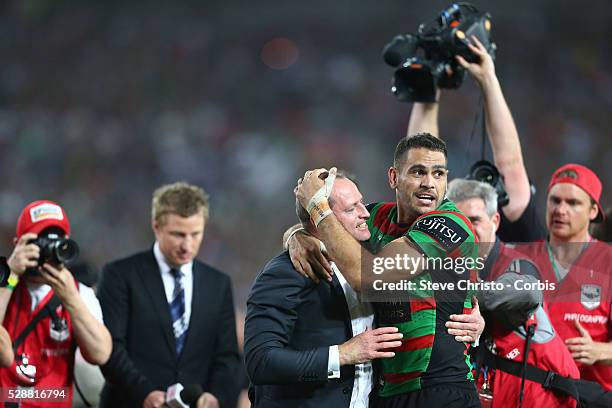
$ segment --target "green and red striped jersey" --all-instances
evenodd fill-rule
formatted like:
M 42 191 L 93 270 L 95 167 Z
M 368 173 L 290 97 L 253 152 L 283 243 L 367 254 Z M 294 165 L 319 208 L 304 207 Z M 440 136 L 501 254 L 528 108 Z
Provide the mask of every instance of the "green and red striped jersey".
M 409 302 L 380 302 L 374 303 L 378 326 L 396 326 L 403 335 L 402 346 L 394 350 L 395 357 L 381 360 L 383 371 L 379 395 L 386 397 L 414 391 L 432 385 L 454 383 L 463 383 L 473 380 L 470 362 L 467 352 L 468 345 L 455 341 L 453 336 L 449 335 L 445 326 L 451 314 L 460 314 L 471 309 L 473 291 L 454 289 L 451 294 L 446 290 L 433 290 L 428 283 L 441 282 L 457 282 L 461 279 L 474 281 L 476 275 L 472 270 L 462 274 L 446 271 L 426 270 L 412 279 L 417 289 L 408 292 Z M 412 225 L 397 224 L 397 205 L 393 203 L 377 203 L 369 205 L 370 217 L 367 221 L 372 236 L 367 244 L 371 252 L 376 252 L 393 240 L 405 236 L 414 243 L 426 258 L 455 258 L 460 257 L 476 259 L 475 235 L 470 222 L 456 207 L 452 201 L 444 200 L 436 210 L 422 215 L 414 221 Z

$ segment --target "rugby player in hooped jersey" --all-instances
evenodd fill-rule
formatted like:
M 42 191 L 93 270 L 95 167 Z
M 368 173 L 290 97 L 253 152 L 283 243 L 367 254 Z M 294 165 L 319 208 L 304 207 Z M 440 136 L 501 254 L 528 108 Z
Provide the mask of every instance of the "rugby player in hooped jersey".
M 404 335 L 403 345 L 395 350 L 395 357 L 382 362 L 381 386 L 375 403 L 377 407 L 446 406 L 476 407 L 480 406 L 471 375 L 469 360 L 466 356 L 467 345 L 456 341 L 446 330 L 445 323 L 454 314 L 460 314 L 471 305 L 471 294 L 466 291 L 455 294 L 462 302 L 446 302 L 433 291 L 418 290 L 410 293 L 410 301 L 401 303 L 374 303 L 379 325 L 396 325 Z M 401 139 L 396 148 L 393 165 L 389 170 L 389 185 L 396 193 L 396 203 L 379 203 L 368 206 L 370 217 L 367 223 L 372 233 L 367 249 L 383 257 L 403 253 L 417 257 L 475 256 L 475 238 L 470 223 L 456 208 L 452 202 L 444 199 L 447 179 L 447 152 L 444 142 L 428 133 Z M 307 208 L 330 255 L 353 288 L 360 290 L 362 286 L 361 255 L 367 255 L 360 244 L 350 236 L 330 211 L 323 179 L 326 169 L 307 171 L 297 189 L 297 196 L 303 206 Z M 445 225 L 462 238 L 458 240 L 447 239 L 441 230 L 428 228 L 432 223 L 420 221 L 434 218 L 443 219 Z M 417 280 L 434 280 L 432 274 L 413 269 L 409 273 Z M 386 271 L 386 279 L 406 278 L 405 270 L 393 277 L 392 271 Z M 334 172 L 332 167 L 327 178 L 333 178 Z

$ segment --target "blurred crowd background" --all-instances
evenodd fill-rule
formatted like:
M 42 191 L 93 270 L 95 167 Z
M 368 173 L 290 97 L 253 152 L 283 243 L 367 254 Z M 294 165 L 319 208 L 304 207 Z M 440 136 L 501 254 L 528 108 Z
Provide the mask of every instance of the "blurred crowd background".
M 203 186 L 211 195 L 211 219 L 208 225 L 200 258 L 233 276 L 236 306 L 242 309 L 252 281 L 265 262 L 281 250 L 281 234 L 295 221 L 292 188 L 306 168 L 337 165 L 355 172 L 367 201 L 390 200 L 394 197 L 385 180 L 396 142 L 405 132 L 411 105 L 398 102 L 390 92 L 392 69 L 383 63 L 380 50 L 396 34 L 416 31 L 418 24 L 436 16 L 450 1 L 250 1 L 113 1 L 11 0 L 0 3 L 0 168 L 4 179 L 0 191 L 0 254 L 10 254 L 18 212 L 30 201 L 41 198 L 54 199 L 66 208 L 84 256 L 98 266 L 152 244 L 154 238 L 150 228 L 150 200 L 153 189 L 164 183 L 183 180 Z M 542 208 L 549 176 L 558 165 L 571 161 L 591 166 L 604 181 L 603 205 L 609 204 L 612 189 L 610 127 L 612 108 L 612 3 L 606 1 L 477 1 L 473 4 L 493 14 L 493 34 L 498 46 L 496 68 L 521 136 L 526 163 Z M 459 90 L 442 93 L 441 136 L 450 143 L 450 175 L 465 176 L 472 162 L 480 158 L 480 129 L 474 126 L 479 94 L 471 78 Z

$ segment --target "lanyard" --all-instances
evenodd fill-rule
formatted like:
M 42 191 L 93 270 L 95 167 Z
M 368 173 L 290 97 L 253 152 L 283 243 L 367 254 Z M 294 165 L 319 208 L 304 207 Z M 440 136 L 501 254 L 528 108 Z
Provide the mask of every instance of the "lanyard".
M 551 264 L 556 278 L 559 283 L 562 279 L 557 265 L 558 261 L 555 260 L 550 243 L 546 240 L 546 246 L 549 258 Z M 592 237 L 589 237 L 589 241 L 584 243 L 582 247 L 580 252 L 581 254 L 592 240 Z M 570 270 L 574 264 L 570 264 L 567 269 L 567 274 L 563 278 L 568 275 Z
M 548 256 L 554 272 L 557 282 L 561 282 L 561 277 L 560 273 L 558 269 L 557 263 L 552 252 L 551 245 L 547 242 L 546 244 Z M 569 270 L 568 268 L 568 272 L 569 274 Z

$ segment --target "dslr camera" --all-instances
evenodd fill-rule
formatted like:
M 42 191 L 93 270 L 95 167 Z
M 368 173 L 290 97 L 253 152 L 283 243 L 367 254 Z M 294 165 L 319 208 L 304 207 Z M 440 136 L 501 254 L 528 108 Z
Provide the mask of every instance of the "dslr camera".
M 509 197 L 505 189 L 503 178 L 494 164 L 486 160 L 480 160 L 473 164 L 468 175 L 467 175 L 466 179 L 475 180 L 489 184 L 495 188 L 498 198 L 498 208 L 502 208 L 509 203 Z
M 57 267 L 63 264 L 69 264 L 73 262 L 78 258 L 79 252 L 79 247 L 75 240 L 66 238 L 64 233 L 60 228 L 54 227 L 49 227 L 42 231 L 37 238 L 28 242 L 37 245 L 40 249 L 40 254 L 37 265 L 42 266 L 45 262 Z M 35 274 L 39 274 L 37 268 L 29 268 L 26 273 Z
M 470 3 L 453 3 L 432 20 L 421 24 L 415 34 L 398 35 L 383 48 L 383 59 L 389 65 L 396 68 L 393 78 L 392 91 L 400 101 L 411 102 L 435 102 L 437 88 L 455 89 L 460 87 L 465 76 L 465 70 L 455 59 L 455 55 L 460 55 L 469 62 L 477 62 L 478 58 L 468 47 L 472 35 L 476 37 L 493 57 L 496 47 L 491 38 L 491 14 L 483 13 Z

